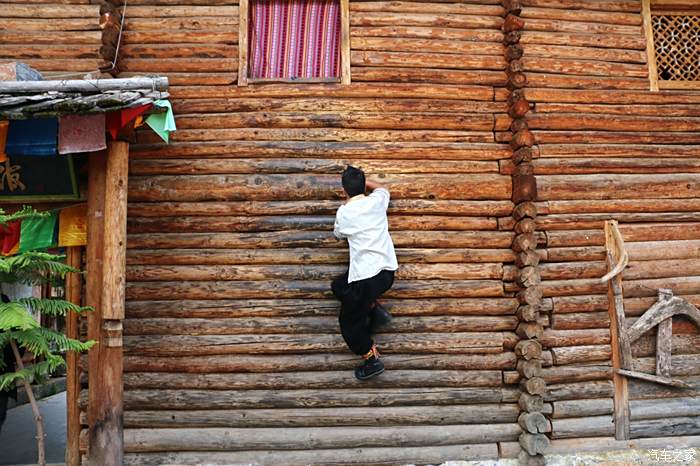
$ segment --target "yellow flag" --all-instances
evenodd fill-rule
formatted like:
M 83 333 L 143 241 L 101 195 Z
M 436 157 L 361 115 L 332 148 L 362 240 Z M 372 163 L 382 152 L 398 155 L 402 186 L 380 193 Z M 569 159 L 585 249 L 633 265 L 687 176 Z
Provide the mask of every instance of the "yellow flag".
M 87 241 L 87 204 L 81 204 L 81 205 L 65 208 L 60 211 L 59 218 L 59 226 L 58 247 L 69 246 L 77 246 L 86 245 Z

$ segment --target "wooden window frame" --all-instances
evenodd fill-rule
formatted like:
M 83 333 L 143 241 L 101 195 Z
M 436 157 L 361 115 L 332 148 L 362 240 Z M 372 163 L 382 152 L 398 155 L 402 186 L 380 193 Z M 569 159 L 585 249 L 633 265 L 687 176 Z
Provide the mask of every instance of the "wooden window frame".
M 653 29 L 652 24 L 652 12 L 661 12 L 669 14 L 679 14 L 683 15 L 696 14 L 700 15 L 700 6 L 697 0 L 642 0 L 642 9 L 644 30 L 647 42 L 647 54 L 649 69 L 650 90 L 654 92 L 661 90 L 700 90 L 700 80 L 694 81 L 673 81 L 659 80 Z
M 339 83 L 343 85 L 348 85 L 351 81 L 350 52 L 349 9 L 349 0 L 339 0 L 341 13 L 341 33 L 340 56 L 340 78 L 304 78 L 300 79 L 258 78 L 249 78 L 248 57 L 249 40 L 248 35 L 249 9 L 249 0 L 239 0 L 239 38 L 238 42 L 239 48 L 238 86 L 247 86 L 248 84 L 263 83 L 308 83 L 312 84 L 325 83 Z

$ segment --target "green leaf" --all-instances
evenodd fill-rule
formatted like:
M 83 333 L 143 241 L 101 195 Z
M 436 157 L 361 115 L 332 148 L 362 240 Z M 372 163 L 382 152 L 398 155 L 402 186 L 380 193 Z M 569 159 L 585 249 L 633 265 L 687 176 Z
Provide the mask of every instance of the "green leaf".
M 34 373 L 33 368 L 24 368 L 24 369 L 17 371 L 0 375 L 0 391 L 6 391 L 10 389 L 19 381 L 23 380 L 27 380 L 31 381 Z
M 33 285 L 55 282 L 55 280 L 64 278 L 67 273 L 81 273 L 80 271 L 63 263 L 64 256 L 50 254 L 37 251 L 27 251 L 11 257 L 0 258 L 0 282 L 11 283 L 21 283 Z
M 25 348 L 36 356 L 42 356 L 51 355 L 49 344 L 44 335 L 41 331 L 40 327 L 29 330 L 15 331 L 12 336 L 21 347 Z
M 50 212 L 44 212 L 36 211 L 33 207 L 24 205 L 22 208 L 15 212 L 10 214 L 6 214 L 4 210 L 0 208 L 0 224 L 4 225 L 13 221 L 20 220 L 27 218 L 36 218 L 48 216 Z
M 11 373 L 0 375 L 0 391 L 7 390 L 13 386 L 18 381 L 26 380 L 31 383 L 34 380 L 41 379 L 52 373 L 65 364 L 65 360 L 59 355 L 48 355 L 45 360 Z
M 39 323 L 28 312 L 25 306 L 18 302 L 11 302 L 9 303 L 0 303 L 0 330 L 6 331 L 15 329 L 26 330 L 39 327 Z
M 55 344 L 59 352 L 74 351 L 81 352 L 86 351 L 96 343 L 91 341 L 83 343 L 78 340 L 72 339 L 62 333 L 41 327 L 33 331 L 40 333 L 44 340 Z
M 69 312 L 74 312 L 80 314 L 87 311 L 91 311 L 92 307 L 84 307 L 76 305 L 68 301 L 61 299 L 46 299 L 30 297 L 26 298 L 22 298 L 16 301 L 29 308 L 46 315 L 59 315 L 64 316 Z
M 0 348 L 4 348 L 5 346 L 9 344 L 11 338 L 12 339 L 13 337 L 13 332 L 9 331 L 0 331 Z

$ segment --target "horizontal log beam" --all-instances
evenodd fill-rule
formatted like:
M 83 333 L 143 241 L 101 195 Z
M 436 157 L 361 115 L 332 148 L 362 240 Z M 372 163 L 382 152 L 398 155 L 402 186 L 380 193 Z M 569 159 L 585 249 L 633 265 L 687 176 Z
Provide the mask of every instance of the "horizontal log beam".
M 189 410 L 159 411 L 126 411 L 124 419 L 125 428 L 240 427 L 313 427 L 358 426 L 376 426 L 376 420 L 380 418 L 383 426 L 414 425 L 418 424 L 441 425 L 496 423 L 513 423 L 517 421 L 518 409 L 515 404 L 485 404 L 483 405 L 463 405 L 420 407 L 374 407 L 278 409 L 265 409 L 233 410 L 229 409 L 201 411 Z
M 233 358 L 228 355 L 207 355 L 185 356 L 172 355 L 162 357 L 142 355 L 136 353 L 124 355 L 124 373 L 135 372 L 198 373 L 224 373 L 254 371 L 259 372 L 285 372 L 308 371 L 311 366 L 330 371 L 349 370 L 353 369 L 357 363 L 357 359 L 346 354 L 306 354 L 302 359 L 297 355 L 238 355 Z M 453 370 L 461 371 L 476 370 L 498 370 L 515 368 L 515 356 L 511 351 L 491 354 L 465 355 L 386 354 L 383 359 L 394 371 Z
M 241 429 L 231 428 L 125 429 L 124 436 L 125 452 L 194 451 L 225 451 L 266 449 L 283 450 L 295 450 L 333 448 L 381 447 L 426 445 L 445 445 L 467 443 L 485 443 L 516 438 L 520 431 L 519 426 L 511 424 L 481 424 L 477 429 L 470 425 L 442 426 L 437 427 L 431 426 L 356 427 L 313 428 L 299 427 L 291 430 L 276 428 L 249 428 Z
M 289 334 L 312 333 L 333 333 L 339 329 L 337 316 L 322 317 L 257 317 L 208 319 L 194 318 L 183 319 L 179 318 L 162 318 L 128 319 L 124 322 L 124 335 L 224 335 L 247 334 Z M 399 333 L 432 332 L 448 333 L 453 332 L 514 331 L 519 320 L 514 316 L 442 316 L 397 317 L 381 331 Z
M 164 295 L 174 299 L 242 299 L 265 298 L 311 298 L 315 299 L 332 297 L 328 281 L 302 280 L 269 280 L 267 281 L 220 281 L 198 282 L 192 281 L 170 282 L 128 282 L 126 288 L 126 300 L 161 299 Z M 505 295 L 501 280 L 404 280 L 396 283 L 386 296 L 393 298 L 442 298 L 497 297 Z
M 342 352 L 347 350 L 341 336 L 336 334 L 314 334 L 296 335 L 274 334 L 267 335 L 248 334 L 244 335 L 163 335 L 129 336 L 124 338 L 124 354 L 136 354 L 157 356 L 174 355 L 256 354 L 312 353 L 321 351 L 330 352 Z M 494 354 L 502 352 L 508 335 L 504 332 L 480 333 L 434 333 L 424 334 L 416 333 L 408 335 L 394 334 L 383 335 L 377 339 L 377 344 L 388 352 L 400 352 L 434 354 Z
M 614 435 L 615 429 L 612 414 L 606 415 L 585 417 L 561 419 L 552 419 L 552 438 L 568 438 L 591 437 Z
M 445 405 L 464 405 L 484 403 L 497 403 L 516 400 L 516 391 L 511 389 L 475 388 L 422 388 L 390 389 L 382 390 L 353 388 L 355 389 L 319 390 L 264 390 L 248 391 L 196 390 L 127 390 L 124 394 L 125 409 L 129 411 L 159 409 L 157 410 L 180 409 L 185 406 L 192 410 L 229 409 L 255 409 L 357 407 L 370 407 L 412 405 L 422 406 Z
M 250 317 L 290 317 L 313 316 L 337 316 L 340 303 L 333 298 L 323 300 L 301 299 L 200 300 L 182 300 L 178 301 L 160 300 L 126 301 L 127 318 L 227 318 Z M 463 315 L 487 316 L 492 315 L 513 315 L 518 302 L 513 298 L 503 298 L 487 298 L 455 299 L 449 298 L 424 300 L 414 299 L 408 300 L 382 299 L 382 304 L 395 316 Z
M 239 200 L 271 200 L 338 199 L 340 195 L 337 176 L 321 175 L 207 175 L 131 177 L 129 185 L 129 198 L 135 201 L 168 201 Z M 391 185 L 393 197 L 401 197 L 475 200 L 480 199 L 489 200 L 510 199 L 510 181 L 508 177 L 498 175 L 476 174 L 466 179 L 457 180 L 452 175 L 432 175 L 429 180 L 417 175 L 387 175 L 381 181 Z M 421 187 L 431 186 L 428 191 L 423 191 Z
M 127 248 L 153 248 L 158 249 L 189 248 L 238 249 L 261 248 L 267 249 L 280 248 L 336 248 L 340 245 L 329 230 L 323 231 L 288 231 L 245 233 L 172 233 L 134 234 L 128 235 Z M 510 249 L 514 233 L 505 231 L 399 231 L 391 233 L 395 248 L 495 248 Z M 541 236 L 537 239 L 545 239 Z
M 571 400 L 565 401 L 552 402 L 553 408 L 552 418 L 577 418 L 604 415 L 612 415 L 613 411 L 613 400 L 610 398 L 601 398 L 599 399 Z
M 250 264 L 336 264 L 348 261 L 348 251 L 343 249 L 319 248 L 290 248 L 286 249 L 172 249 L 130 249 L 127 254 L 127 264 L 131 266 L 142 265 L 223 265 Z M 400 264 L 425 264 L 510 262 L 514 260 L 512 251 L 504 249 L 460 249 L 403 248 L 395 250 Z
M 171 389 L 248 390 L 271 389 L 335 389 L 361 386 L 361 381 L 350 381 L 346 379 L 347 371 L 323 371 L 239 374 L 202 374 L 182 373 L 138 372 L 124 373 L 124 389 L 158 389 L 165 386 Z M 465 371 L 414 370 L 389 370 L 385 377 L 374 379 L 368 386 L 379 388 L 446 387 L 501 387 L 501 372 L 497 370 L 483 371 L 473 370 Z
M 172 453 L 168 454 L 158 453 L 125 454 L 124 466 L 158 466 L 166 462 L 175 462 L 179 464 L 194 464 L 204 461 L 211 464 L 251 464 L 256 463 L 280 465 L 309 464 L 315 463 L 326 464 L 339 461 L 350 462 L 357 459 L 357 449 L 334 449 L 323 450 L 319 449 L 295 451 L 276 451 L 216 452 Z M 362 460 L 371 463 L 407 463 L 413 461 L 428 464 L 438 464 L 456 458 L 471 458 L 487 460 L 498 456 L 498 447 L 496 443 L 486 444 L 446 445 L 438 447 L 408 447 L 362 448 Z

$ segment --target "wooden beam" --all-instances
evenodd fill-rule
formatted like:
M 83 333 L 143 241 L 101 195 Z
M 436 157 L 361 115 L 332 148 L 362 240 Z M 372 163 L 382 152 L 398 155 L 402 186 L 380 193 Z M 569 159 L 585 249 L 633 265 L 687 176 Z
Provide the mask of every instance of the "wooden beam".
M 700 82 L 696 81 L 659 81 L 658 84 L 659 88 L 665 90 L 677 90 L 681 89 L 690 90 L 696 90 L 700 89 Z
M 681 298 L 663 294 L 664 290 L 660 290 L 659 296 L 659 300 L 646 311 L 627 331 L 630 342 L 634 342 L 650 329 L 675 315 L 684 315 L 700 327 L 700 311 L 694 306 Z
M 349 8 L 349 0 L 340 0 L 341 18 L 341 46 L 340 51 L 341 55 L 340 59 L 341 73 L 341 84 L 348 85 L 351 83 L 351 60 L 350 31 Z
M 663 377 L 636 371 L 632 371 L 621 369 L 617 369 L 616 372 L 627 377 L 630 377 L 670 386 L 681 388 L 691 388 L 691 386 L 681 380 Z
M 248 44 L 249 40 L 248 33 L 249 5 L 248 0 L 239 0 L 239 29 L 238 48 L 239 52 L 238 71 L 238 86 L 248 86 Z
M 655 12 L 658 8 L 664 10 L 678 8 L 682 9 L 685 8 L 692 9 L 696 9 L 698 5 L 697 0 L 652 0 L 653 5 Z M 650 0 L 642 0 L 648 4 Z
M 0 93 L 40 93 L 53 91 L 64 92 L 97 93 L 110 91 L 144 90 L 167 91 L 168 87 L 168 77 L 162 77 L 148 78 L 144 77 L 137 77 L 133 78 L 89 80 L 58 80 L 36 81 L 0 81 Z
M 88 360 L 89 368 L 98 368 L 102 359 L 103 346 L 101 342 L 101 308 L 102 290 L 103 258 L 104 206 L 106 162 L 106 152 L 91 154 L 88 160 L 88 216 L 86 262 L 86 305 L 90 306 L 95 310 L 88 314 L 88 339 L 99 343 L 88 352 Z M 95 427 L 97 416 L 96 405 L 101 381 L 98 370 L 89 370 L 88 375 L 88 423 L 91 434 Z
M 103 281 L 102 298 L 102 318 L 112 320 L 124 320 L 124 302 L 126 251 L 126 220 L 128 165 L 129 143 L 122 141 L 114 141 L 109 144 L 106 165 L 104 223 L 104 269 L 105 277 Z
M 66 356 L 67 368 L 66 398 L 67 402 L 67 440 L 65 456 L 66 466 L 80 466 L 80 459 L 79 441 L 80 437 L 80 414 L 79 401 L 80 387 L 79 364 L 79 354 L 75 352 L 68 352 Z M 81 305 L 81 275 L 76 273 L 67 274 L 65 289 L 66 300 L 77 305 Z M 79 316 L 75 313 L 67 313 L 66 318 L 66 337 L 79 340 Z M 72 246 L 67 249 L 67 264 L 77 269 L 81 268 L 81 246 Z
M 656 54 L 654 42 L 654 35 L 652 25 L 652 21 L 650 4 L 650 0 L 642 0 L 643 27 L 647 42 L 647 47 L 646 47 L 649 72 L 650 90 L 657 93 L 659 90 L 657 65 L 656 64 Z
M 120 466 L 123 462 L 123 395 L 122 378 L 123 370 L 122 347 L 122 321 L 124 314 L 125 249 L 126 245 L 126 198 L 128 167 L 128 142 L 114 141 L 109 143 L 107 157 L 103 156 L 99 168 L 101 174 L 93 173 L 90 182 L 94 180 L 102 185 L 89 187 L 97 199 L 89 198 L 96 203 L 102 198 L 102 220 L 97 226 L 100 230 L 95 235 L 99 240 L 96 246 L 91 244 L 92 236 L 87 242 L 94 255 L 101 255 L 103 260 L 99 282 L 93 282 L 88 287 L 98 287 L 90 294 L 101 303 L 89 329 L 99 337 L 98 350 L 89 363 L 89 409 L 90 413 L 89 456 L 90 463 L 106 466 Z
M 625 323 L 624 302 L 621 283 L 621 274 L 617 274 L 609 279 L 608 294 L 609 312 L 612 358 L 613 369 L 627 368 L 632 369 L 632 358 L 630 345 L 627 339 Z M 614 400 L 614 412 L 615 438 L 619 440 L 629 439 L 630 422 L 629 417 L 629 405 L 628 382 L 626 378 L 615 371 L 613 379 L 615 389 Z M 605 223 L 605 232 L 607 255 L 608 269 L 612 271 L 623 253 L 619 249 L 619 242 L 615 237 L 613 229 L 617 228 L 616 221 L 610 220 Z
M 657 328 L 656 343 L 656 375 L 667 378 L 671 378 L 671 365 L 672 343 L 672 317 L 669 317 L 660 323 Z

